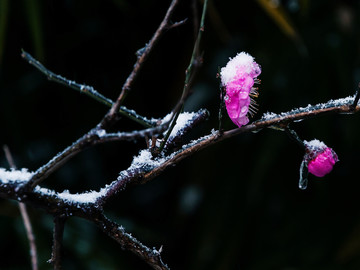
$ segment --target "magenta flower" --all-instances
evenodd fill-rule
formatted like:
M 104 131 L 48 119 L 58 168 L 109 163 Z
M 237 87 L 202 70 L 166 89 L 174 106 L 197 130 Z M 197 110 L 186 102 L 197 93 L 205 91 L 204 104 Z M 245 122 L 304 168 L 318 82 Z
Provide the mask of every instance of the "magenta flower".
M 220 73 L 222 86 L 225 87 L 226 93 L 224 98 L 227 111 L 230 118 L 238 127 L 245 125 L 249 122 L 248 114 L 253 115 L 257 110 L 255 101 L 251 98 L 258 96 L 257 88 L 253 87 L 254 83 L 260 83 L 260 80 L 256 79 L 261 72 L 260 66 L 255 62 L 253 57 L 243 51 L 229 61 L 226 66 L 222 68 Z
M 334 150 L 327 146 L 322 142 L 318 140 L 313 140 L 309 142 L 308 141 L 304 141 L 305 148 L 306 152 L 300 168 L 300 175 L 299 186 L 301 189 L 305 189 L 307 185 L 307 173 L 309 172 L 314 175 L 318 177 L 322 177 L 331 172 L 336 162 L 339 161 L 337 155 Z

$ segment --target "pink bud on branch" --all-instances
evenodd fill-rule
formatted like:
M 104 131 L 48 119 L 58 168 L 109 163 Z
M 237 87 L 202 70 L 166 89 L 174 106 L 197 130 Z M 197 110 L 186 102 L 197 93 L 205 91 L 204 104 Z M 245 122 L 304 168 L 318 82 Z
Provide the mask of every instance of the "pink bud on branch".
M 313 140 L 309 142 L 305 142 L 306 148 L 308 152 L 306 158 L 308 161 L 308 171 L 312 174 L 318 177 L 322 177 L 331 172 L 335 164 L 338 160 L 337 154 L 330 148 L 323 143 L 317 140 Z
M 307 185 L 307 176 L 308 172 L 318 177 L 322 177 L 331 172 L 336 162 L 339 161 L 337 155 L 334 150 L 327 146 L 322 142 L 315 139 L 311 141 L 304 141 L 305 149 L 306 152 L 300 168 L 300 172 L 299 189 L 306 189 Z

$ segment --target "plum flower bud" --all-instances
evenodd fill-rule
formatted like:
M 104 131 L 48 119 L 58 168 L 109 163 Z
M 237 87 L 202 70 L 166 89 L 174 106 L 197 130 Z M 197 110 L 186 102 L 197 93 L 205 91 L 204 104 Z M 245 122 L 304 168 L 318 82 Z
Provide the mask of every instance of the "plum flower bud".
M 308 172 L 318 177 L 322 177 L 331 172 L 335 164 L 338 160 L 337 154 L 329 147 L 328 147 L 322 142 L 318 140 L 314 140 L 310 141 L 304 141 L 306 152 L 301 166 L 300 173 L 300 177 L 299 186 L 302 190 L 306 188 L 307 182 L 306 176 Z M 303 171 L 306 170 L 306 172 Z
M 309 153 L 307 154 L 308 164 L 308 171 L 314 175 L 318 177 L 322 177 L 331 172 L 335 163 L 339 160 L 336 154 L 331 148 L 327 147 L 324 143 L 317 140 L 313 140 L 309 142 L 304 142 L 308 150 L 309 148 Z
M 241 52 L 229 61 L 226 66 L 222 68 L 220 74 L 222 86 L 225 87 L 226 93 L 224 98 L 227 111 L 230 118 L 238 127 L 245 125 L 249 122 L 248 116 L 256 113 L 257 109 L 256 104 L 253 98 L 258 96 L 257 87 L 253 87 L 254 83 L 261 83 L 257 78 L 261 72 L 260 66 L 255 62 L 253 57 L 245 52 Z

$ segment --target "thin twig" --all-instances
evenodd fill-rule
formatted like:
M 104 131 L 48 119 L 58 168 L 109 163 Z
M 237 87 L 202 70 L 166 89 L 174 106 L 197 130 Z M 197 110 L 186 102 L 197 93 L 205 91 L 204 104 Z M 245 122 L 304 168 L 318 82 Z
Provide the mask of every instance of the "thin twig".
M 68 79 L 60 75 L 54 73 L 48 69 L 31 55 L 23 50 L 21 56 L 33 66 L 41 72 L 50 80 L 61 84 L 85 94 L 103 104 L 109 107 L 113 106 L 113 101 L 106 97 L 101 94 L 92 87 L 84 84 L 80 84 L 74 81 Z M 147 119 L 144 117 L 138 114 L 134 111 L 130 110 L 123 106 L 119 106 L 119 113 L 133 120 L 146 127 L 150 127 L 155 126 L 155 122 Z
M 31 223 L 25 203 L 19 202 L 19 207 L 20 211 L 24 224 L 29 242 L 30 248 L 30 255 L 32 267 L 33 270 L 37 270 L 38 269 L 37 250 L 35 241 L 35 237 L 33 232 Z
M 97 226 L 103 230 L 103 232 L 120 244 L 123 249 L 130 251 L 139 257 L 151 266 L 154 270 L 169 270 L 169 268 L 162 260 L 161 255 L 159 251 L 155 249 L 151 249 L 144 245 L 139 241 L 128 233 L 126 233 L 123 227 L 108 219 L 103 215 L 102 215 L 95 219 L 91 219 Z
M 145 61 L 154 47 L 154 46 L 158 41 L 163 34 L 167 30 L 171 27 L 170 18 L 172 15 L 177 4 L 178 4 L 178 0 L 173 0 L 170 5 L 163 20 L 151 39 L 146 45 L 145 47 L 141 49 L 136 62 L 133 69 L 131 73 L 128 77 L 123 86 L 120 94 L 116 101 L 113 105 L 107 117 L 106 118 L 107 120 L 115 117 L 115 115 L 119 110 L 121 104 L 133 85 L 133 83 L 137 76 Z
M 61 152 L 56 155 L 47 163 L 38 169 L 33 176 L 24 186 L 24 190 L 30 190 L 34 188 L 38 185 L 44 180 L 52 173 L 62 166 L 64 164 L 71 158 L 80 152 L 87 147 L 94 144 L 93 143 L 98 137 L 95 132 L 90 131 L 84 135 L 79 139 L 71 145 L 66 148 Z
M 35 240 L 35 237 L 33 232 L 31 223 L 29 215 L 25 204 L 21 202 L 18 202 L 20 211 L 24 225 L 29 243 L 30 249 L 30 254 L 32 269 L 34 270 L 38 270 L 37 251 Z M 3 149 L 5 153 L 5 156 L 9 164 L 12 169 L 16 169 L 16 166 L 10 151 L 9 146 L 5 145 L 4 144 Z
M 179 101 L 175 107 L 173 111 L 174 112 L 174 116 L 172 120 L 172 123 L 169 128 L 162 143 L 159 148 L 160 153 L 162 151 L 170 134 L 175 125 L 180 112 L 183 108 L 184 103 L 189 93 L 191 82 L 194 76 L 195 68 L 199 66 L 200 62 L 202 62 L 199 52 L 200 42 L 201 42 L 202 34 L 204 31 L 205 18 L 207 7 L 208 0 L 204 1 L 200 25 L 195 43 L 194 45 L 192 54 L 189 65 L 185 72 L 185 80 L 182 95 Z
M 54 221 L 53 240 L 52 255 L 50 261 L 49 259 L 49 263 L 53 264 L 53 269 L 56 270 L 61 270 L 61 265 L 62 247 L 64 228 L 66 219 L 65 215 L 62 214 L 60 215 L 55 216 Z
M 284 130 L 287 135 L 292 139 L 303 149 L 305 149 L 305 145 L 303 140 L 301 140 L 297 133 L 292 129 L 291 129 L 287 126 Z
M 3 148 L 3 150 L 5 154 L 6 159 L 10 167 L 10 168 L 15 169 L 16 169 L 16 166 L 13 158 L 9 148 L 7 145 L 4 145 Z
M 186 18 L 180 21 L 176 22 L 175 22 L 168 26 L 168 29 L 170 29 L 184 25 L 187 21 L 188 19 Z
M 198 39 L 197 38 L 199 26 L 199 19 L 198 10 L 197 6 L 198 0 L 192 0 L 191 6 L 193 17 L 192 15 L 193 21 L 193 30 L 194 40 Z

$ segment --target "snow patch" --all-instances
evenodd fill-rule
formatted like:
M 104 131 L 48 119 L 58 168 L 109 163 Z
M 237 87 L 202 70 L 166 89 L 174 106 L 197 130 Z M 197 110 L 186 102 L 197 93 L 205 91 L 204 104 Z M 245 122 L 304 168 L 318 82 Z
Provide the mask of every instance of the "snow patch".
M 106 191 L 106 189 L 104 188 L 99 191 L 92 191 L 81 193 L 72 194 L 68 191 L 70 190 L 65 190 L 62 192 L 57 194 L 57 198 L 58 197 L 66 201 L 76 203 L 95 203 L 97 199 L 105 195 Z
M 34 174 L 33 172 L 29 172 L 27 168 L 23 168 L 20 170 L 10 169 L 12 170 L 7 170 L 4 168 L 0 168 L 0 180 L 2 183 L 15 182 L 15 181 L 24 182 L 28 181 L 33 175 Z
M 96 130 L 97 137 L 98 135 L 100 138 L 105 136 L 106 135 L 106 131 L 103 129 L 98 129 L 100 130 Z
M 340 98 L 335 100 L 329 100 L 329 101 L 325 103 L 321 103 L 314 105 L 309 104 L 305 107 L 301 107 L 290 110 L 292 111 L 284 112 L 278 114 L 271 112 L 267 112 L 263 114 L 260 120 L 261 121 L 271 120 L 275 118 L 286 117 L 295 114 L 313 111 L 314 110 L 324 109 L 328 108 L 337 107 L 345 105 L 351 105 L 354 101 L 355 96 L 353 95 L 354 96 L 349 96 L 344 98 Z
M 164 158 L 157 158 L 153 159 L 151 152 L 147 149 L 146 149 L 139 151 L 139 155 L 134 157 L 130 167 L 127 169 L 129 170 L 146 166 L 155 167 L 160 165 L 164 162 Z
M 170 121 L 173 115 L 173 113 L 171 113 L 167 114 L 164 118 L 161 119 L 161 123 L 165 123 Z
M 52 190 L 38 186 L 34 188 L 36 193 L 42 194 L 46 196 L 53 196 L 58 198 L 64 201 L 74 204 L 78 204 L 95 203 L 97 199 L 98 199 L 106 194 L 107 189 L 103 188 L 99 191 L 87 191 L 83 193 L 79 193 L 73 194 L 68 191 L 70 190 L 63 190 L 65 191 L 59 193 L 53 190 Z
M 179 115 L 175 125 L 170 135 L 170 138 L 176 136 L 178 133 L 180 131 L 190 124 L 191 123 L 193 118 L 196 114 L 195 112 L 190 112 L 192 113 L 186 112 L 184 112 Z

